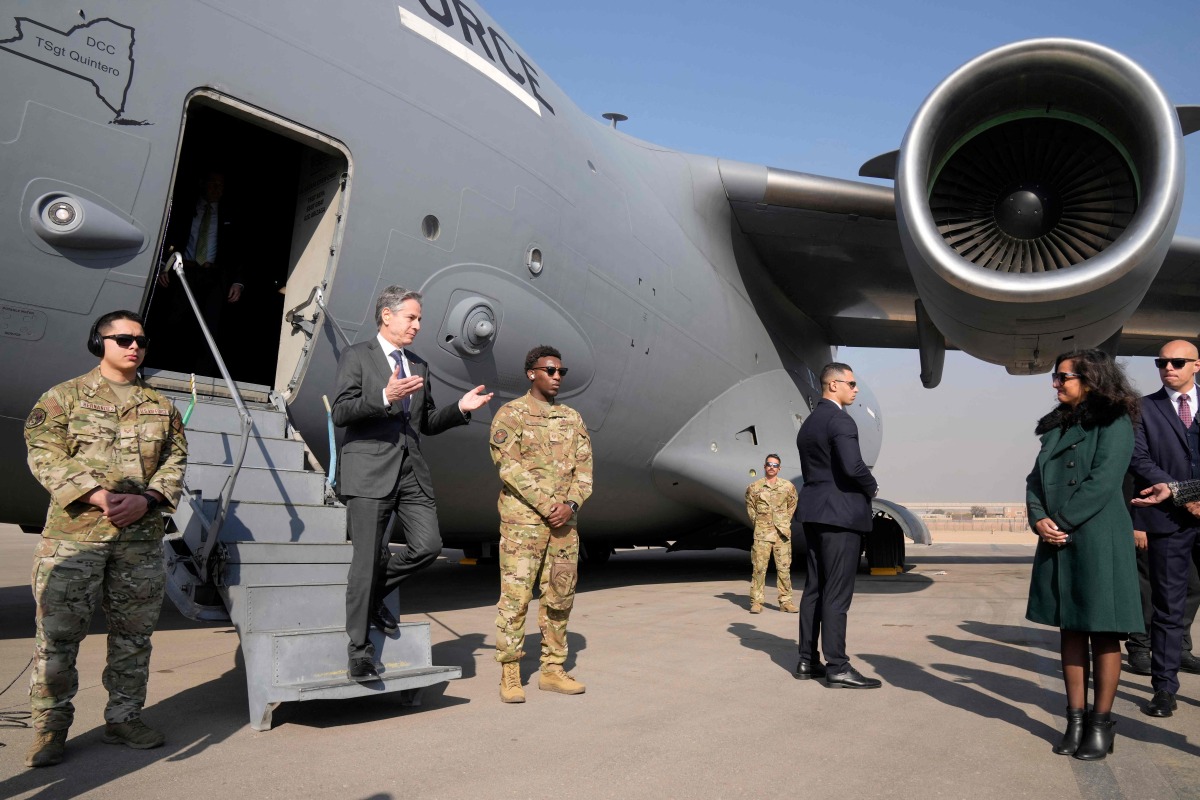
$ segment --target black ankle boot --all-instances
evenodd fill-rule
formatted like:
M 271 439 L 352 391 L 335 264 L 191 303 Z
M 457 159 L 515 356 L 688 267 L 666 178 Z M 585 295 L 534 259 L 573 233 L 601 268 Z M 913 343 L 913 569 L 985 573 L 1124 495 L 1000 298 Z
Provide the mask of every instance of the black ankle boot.
M 1074 755 L 1079 747 L 1083 734 L 1085 713 L 1084 709 L 1076 709 L 1068 707 L 1066 713 L 1068 724 L 1060 744 L 1053 748 L 1053 753 L 1067 755 Z
M 1101 760 L 1114 750 L 1115 727 L 1116 721 L 1111 719 L 1111 713 L 1097 713 L 1093 711 L 1087 717 L 1083 734 L 1079 747 L 1074 754 L 1075 758 L 1083 760 Z

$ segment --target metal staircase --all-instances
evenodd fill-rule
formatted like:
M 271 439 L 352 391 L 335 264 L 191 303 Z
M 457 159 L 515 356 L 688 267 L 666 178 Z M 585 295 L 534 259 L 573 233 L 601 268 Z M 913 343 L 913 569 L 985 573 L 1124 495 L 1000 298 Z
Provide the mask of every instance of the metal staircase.
M 405 701 L 415 706 L 424 687 L 461 677 L 461 668 L 432 666 L 429 623 L 401 623 L 399 632 L 389 637 L 375 630 L 371 632 L 383 680 L 363 685 L 346 679 L 345 596 L 352 547 L 346 540 L 346 509 L 331 498 L 324 474 L 305 469 L 305 444 L 293 435 L 284 412 L 265 401 L 266 387 L 241 387 L 240 394 L 262 399 L 243 403 L 252 421 L 249 441 L 216 542 L 208 548 L 208 532 L 218 515 L 221 490 L 235 463 L 240 445 L 241 417 L 233 399 L 216 396 L 198 397 L 187 427 L 189 451 L 185 494 L 173 519 L 175 531 L 163 542 L 169 594 L 184 615 L 196 620 L 231 621 L 239 634 L 245 664 L 251 727 L 257 730 L 269 730 L 273 711 L 280 702 L 353 697 L 395 691 L 405 692 Z M 148 380 L 163 389 L 180 382 L 163 373 Z M 192 397 L 167 391 L 182 412 Z

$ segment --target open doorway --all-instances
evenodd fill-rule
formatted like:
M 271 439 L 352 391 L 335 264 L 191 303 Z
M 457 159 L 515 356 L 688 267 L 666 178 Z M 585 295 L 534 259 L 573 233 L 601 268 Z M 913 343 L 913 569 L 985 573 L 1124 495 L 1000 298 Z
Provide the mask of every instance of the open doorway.
M 165 267 L 176 250 L 183 256 L 187 280 L 233 380 L 244 386 L 285 391 L 292 376 L 302 374 L 307 333 L 283 322 L 285 304 L 326 284 L 332 276 L 334 240 L 340 233 L 348 160 L 344 150 L 329 138 L 212 92 L 200 91 L 189 98 L 159 259 Z M 150 288 L 146 310 L 147 332 L 153 341 L 145 366 L 160 378 L 220 378 L 218 369 L 176 275 L 161 269 Z

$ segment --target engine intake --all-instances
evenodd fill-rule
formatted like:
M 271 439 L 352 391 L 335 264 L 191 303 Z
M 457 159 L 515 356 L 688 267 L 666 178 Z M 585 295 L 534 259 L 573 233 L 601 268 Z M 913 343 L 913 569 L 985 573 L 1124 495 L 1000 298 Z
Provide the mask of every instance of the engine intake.
M 1180 213 L 1183 183 L 1181 131 L 1175 109 L 1153 79 L 1132 60 L 1098 45 L 1064 38 L 1019 42 L 984 54 L 955 71 L 928 97 L 912 121 L 901 148 L 896 171 L 896 213 L 907 261 L 928 315 L 948 340 L 973 355 L 1023 374 L 1047 371 L 1060 351 L 1098 346 L 1118 332 L 1149 288 L 1169 248 Z

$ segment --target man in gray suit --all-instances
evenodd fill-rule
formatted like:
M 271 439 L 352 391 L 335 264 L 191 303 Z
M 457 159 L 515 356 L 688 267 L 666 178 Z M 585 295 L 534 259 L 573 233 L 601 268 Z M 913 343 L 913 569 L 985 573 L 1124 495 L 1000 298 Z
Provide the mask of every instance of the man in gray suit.
M 399 625 L 383 601 L 405 578 L 434 562 L 442 548 L 431 477 L 421 451 L 421 435 L 434 435 L 470 421 L 470 413 L 486 404 L 492 397 L 481 384 L 465 394 L 456 405 L 437 410 L 429 390 L 426 363 L 407 349 L 419 331 L 421 322 L 421 294 L 394 285 L 386 288 L 376 301 L 377 336 L 349 347 L 340 357 L 332 413 L 334 424 L 346 429 L 338 461 L 337 488 L 348 509 L 348 531 L 354 549 L 348 575 L 346 628 L 350 639 L 348 677 L 361 683 L 379 679 L 368 631 L 371 624 L 390 635 Z M 393 512 L 397 515 L 408 548 L 392 555 L 384 535 Z

